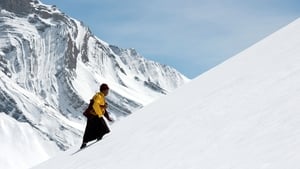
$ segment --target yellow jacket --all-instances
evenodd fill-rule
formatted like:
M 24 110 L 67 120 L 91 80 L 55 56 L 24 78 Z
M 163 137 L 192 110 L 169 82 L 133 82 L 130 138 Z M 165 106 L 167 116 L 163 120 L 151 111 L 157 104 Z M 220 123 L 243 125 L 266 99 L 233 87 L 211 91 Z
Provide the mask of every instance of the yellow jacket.
M 104 115 L 105 111 L 105 106 L 106 102 L 105 99 L 105 95 L 101 92 L 99 92 L 95 94 L 93 98 L 94 103 L 93 106 L 94 112 L 92 114 L 99 116 L 97 117 L 102 117 Z

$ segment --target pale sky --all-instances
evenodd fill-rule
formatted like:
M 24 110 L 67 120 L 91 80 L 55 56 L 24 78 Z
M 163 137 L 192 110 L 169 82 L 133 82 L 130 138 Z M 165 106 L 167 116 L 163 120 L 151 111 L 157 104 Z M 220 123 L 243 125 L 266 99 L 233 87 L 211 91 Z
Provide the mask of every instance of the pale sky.
M 81 21 L 90 28 L 94 35 L 110 44 L 118 46 L 122 48 L 135 48 L 139 54 L 146 58 L 174 67 L 189 78 L 194 78 L 211 68 L 245 49 L 289 23 L 300 17 L 300 0 L 252 0 L 248 1 L 238 0 L 150 0 L 152 1 L 141 0 L 40 0 L 44 3 L 50 5 L 55 5 L 62 11 L 71 17 Z

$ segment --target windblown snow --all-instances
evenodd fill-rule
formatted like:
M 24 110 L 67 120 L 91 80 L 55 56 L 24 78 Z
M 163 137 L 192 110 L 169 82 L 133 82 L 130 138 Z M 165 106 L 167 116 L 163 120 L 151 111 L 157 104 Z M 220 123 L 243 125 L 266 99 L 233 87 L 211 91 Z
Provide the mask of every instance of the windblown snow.
M 112 126 L 112 132 L 101 141 L 80 152 L 73 154 L 78 149 L 79 145 L 67 152 L 34 168 L 35 169 L 51 169 L 55 168 L 66 169 L 153 169 L 157 168 L 162 169 L 272 169 L 294 169 L 300 166 L 300 49 L 300 18 L 285 27 L 202 75 L 170 94 L 161 98 Z

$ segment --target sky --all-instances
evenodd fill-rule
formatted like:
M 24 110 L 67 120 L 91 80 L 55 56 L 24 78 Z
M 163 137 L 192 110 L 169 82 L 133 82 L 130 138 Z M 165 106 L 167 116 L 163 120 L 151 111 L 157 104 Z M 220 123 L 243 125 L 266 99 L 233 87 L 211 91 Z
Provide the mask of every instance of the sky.
M 279 29 L 300 17 L 300 0 L 253 0 L 249 1 L 233 0 L 153 0 L 149 1 L 141 0 L 66 0 L 41 0 L 44 4 L 55 5 L 62 11 L 71 17 L 81 21 L 100 39 L 114 45 L 124 48 L 133 48 L 144 57 L 158 62 L 164 64 L 174 67 L 189 78 L 194 78 L 206 71 L 254 44 Z

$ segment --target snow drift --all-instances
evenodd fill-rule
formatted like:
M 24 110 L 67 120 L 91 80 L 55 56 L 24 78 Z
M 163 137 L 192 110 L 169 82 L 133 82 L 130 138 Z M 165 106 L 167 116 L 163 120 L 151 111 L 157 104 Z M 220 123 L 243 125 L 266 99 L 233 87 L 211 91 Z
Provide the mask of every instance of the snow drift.
M 156 168 L 163 169 L 247 169 L 294 169 L 300 166 L 300 56 L 300 18 L 294 22 L 200 76 L 196 79 L 167 96 L 163 97 L 147 106 L 113 126 L 111 134 L 101 141 L 76 154 L 72 155 L 79 147 L 65 153 L 34 168 L 35 169 L 50 169 L 54 168 L 67 169 L 120 169 L 152 169 Z

